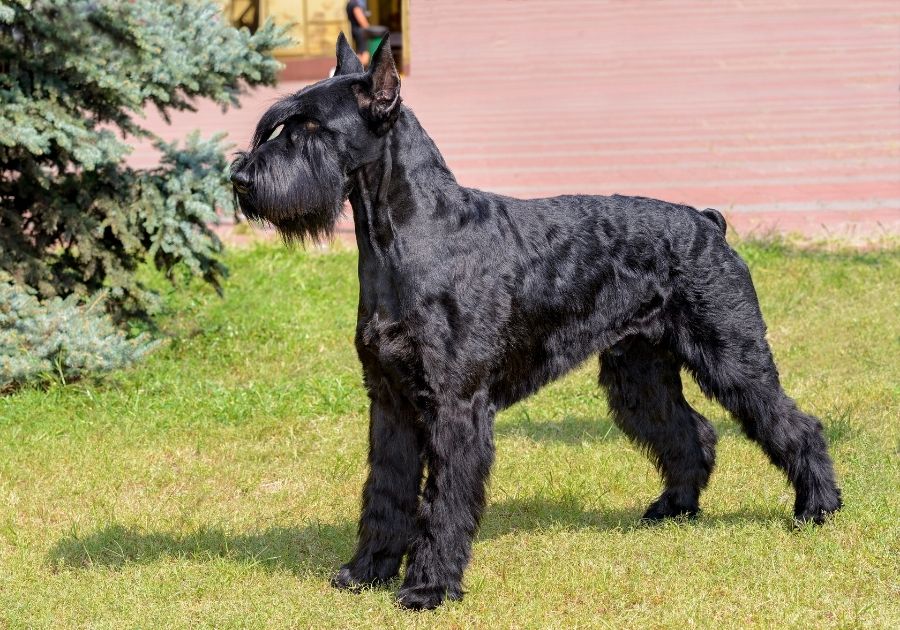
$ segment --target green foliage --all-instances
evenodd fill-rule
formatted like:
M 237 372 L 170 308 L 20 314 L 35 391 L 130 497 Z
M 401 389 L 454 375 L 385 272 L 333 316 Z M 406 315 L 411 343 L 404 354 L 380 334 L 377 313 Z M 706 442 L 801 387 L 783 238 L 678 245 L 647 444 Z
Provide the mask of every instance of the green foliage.
M 284 42 L 282 31 L 268 23 L 255 34 L 234 29 L 222 19 L 220 7 L 208 1 L 130 0 L 0 0 L 0 266 L 17 286 L 4 295 L 34 295 L 45 309 L 61 305 L 51 299 L 74 297 L 69 308 L 105 291 L 107 311 L 120 323 L 134 316 L 145 316 L 154 310 L 154 295 L 135 278 L 135 269 L 147 260 L 171 277 L 179 266 L 217 286 L 226 270 L 217 258 L 222 244 L 208 226 L 217 219 L 217 211 L 232 212 L 221 135 L 205 140 L 193 135 L 181 147 L 164 142 L 139 124 L 144 108 L 155 105 L 166 118 L 171 111 L 190 110 L 194 98 L 211 98 L 225 108 L 236 104 L 243 86 L 274 83 L 278 66 L 270 51 Z M 135 170 L 123 162 L 132 139 L 149 139 L 163 156 L 158 168 Z
M 16 384 L 40 378 L 57 378 L 63 380 L 86 373 L 103 372 L 133 363 L 156 345 L 144 335 L 128 339 L 103 310 L 104 295 L 100 294 L 84 305 L 75 294 L 64 299 L 57 297 L 41 302 L 29 291 L 0 274 L 0 393 Z

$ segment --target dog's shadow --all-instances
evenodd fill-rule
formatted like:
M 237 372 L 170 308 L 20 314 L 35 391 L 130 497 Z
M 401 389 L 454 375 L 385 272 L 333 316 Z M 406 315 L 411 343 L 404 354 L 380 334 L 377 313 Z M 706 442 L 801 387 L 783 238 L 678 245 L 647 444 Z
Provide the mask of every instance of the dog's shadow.
M 499 437 L 525 438 L 535 442 L 553 442 L 571 445 L 602 442 L 628 441 L 624 433 L 607 417 L 579 417 L 571 416 L 560 419 L 542 419 L 523 414 L 515 418 L 503 418 L 495 424 L 495 434 Z M 728 436 L 743 437 L 744 435 L 737 423 L 727 418 L 709 415 L 718 437 Z
M 525 438 L 535 442 L 553 442 L 576 445 L 584 443 L 607 442 L 627 439 L 620 429 L 607 417 L 567 417 L 561 420 L 551 420 L 535 419 L 526 414 L 519 417 L 499 420 L 495 426 L 495 434 L 499 437 Z M 851 419 L 853 410 L 839 409 L 833 413 L 822 415 L 822 421 L 828 442 L 832 444 L 841 443 L 858 435 L 859 431 L 857 424 Z M 743 439 L 746 437 L 737 422 L 722 414 L 707 414 L 719 438 L 727 436 Z
M 49 552 L 47 558 L 51 566 L 84 569 L 104 567 L 117 569 L 133 563 L 150 563 L 162 557 L 171 557 L 204 563 L 217 558 L 246 563 L 272 571 L 288 571 L 298 574 L 325 577 L 335 570 L 351 554 L 356 524 L 348 522 L 343 524 L 312 523 L 301 527 L 275 527 L 256 532 L 234 534 L 218 528 L 206 528 L 188 533 L 156 532 L 114 524 L 83 536 L 74 534 L 64 537 Z
M 114 524 L 85 535 L 72 534 L 58 541 L 46 557 L 51 566 L 80 569 L 109 568 L 118 569 L 134 563 L 150 563 L 164 556 L 206 562 L 219 558 L 246 563 L 271 571 L 288 571 L 295 574 L 326 579 L 352 554 L 355 541 L 356 522 L 347 521 L 339 524 L 312 523 L 299 527 L 273 527 L 256 533 L 234 534 L 218 528 L 204 528 L 190 533 L 146 532 L 141 529 Z M 640 522 L 640 510 L 584 510 L 573 500 L 554 500 L 533 497 L 524 499 L 508 499 L 493 503 L 489 506 L 477 538 L 481 542 L 520 532 L 552 530 L 604 530 L 637 531 L 651 526 Z M 684 523 L 686 527 L 707 526 L 774 519 L 772 514 L 735 513 Z
M 547 420 L 535 419 L 528 415 L 523 415 L 514 419 L 500 419 L 495 426 L 495 432 L 498 437 L 511 437 L 526 438 L 536 442 L 557 442 L 565 444 L 578 444 L 586 442 L 597 442 L 609 440 L 617 440 L 624 437 L 620 430 L 607 418 L 573 417 L 567 417 L 561 420 Z

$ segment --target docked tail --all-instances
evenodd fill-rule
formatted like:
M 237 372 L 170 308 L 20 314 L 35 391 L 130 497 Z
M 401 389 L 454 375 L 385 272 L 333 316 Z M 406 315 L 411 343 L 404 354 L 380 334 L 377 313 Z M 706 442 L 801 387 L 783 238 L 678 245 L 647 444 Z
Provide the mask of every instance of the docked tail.
M 720 229 L 724 235 L 727 230 L 727 224 L 723 215 L 717 210 L 710 208 L 708 208 L 700 211 L 701 213 L 716 224 Z

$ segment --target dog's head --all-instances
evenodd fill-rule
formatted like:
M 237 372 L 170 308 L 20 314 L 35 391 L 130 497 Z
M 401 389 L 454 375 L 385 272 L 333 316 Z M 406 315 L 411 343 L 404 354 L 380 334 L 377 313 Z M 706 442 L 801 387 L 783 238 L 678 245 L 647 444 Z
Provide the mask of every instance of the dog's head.
M 263 115 L 257 126 L 250 151 L 239 153 L 231 167 L 231 179 L 236 197 L 243 213 L 247 218 L 270 221 L 287 239 L 317 239 L 331 234 L 351 187 L 351 174 L 364 165 L 379 159 L 383 152 L 385 137 L 399 114 L 401 106 L 399 76 L 391 54 L 389 38 L 385 37 L 375 54 L 367 72 L 341 33 L 337 42 L 337 66 L 333 77 L 316 83 L 280 100 Z

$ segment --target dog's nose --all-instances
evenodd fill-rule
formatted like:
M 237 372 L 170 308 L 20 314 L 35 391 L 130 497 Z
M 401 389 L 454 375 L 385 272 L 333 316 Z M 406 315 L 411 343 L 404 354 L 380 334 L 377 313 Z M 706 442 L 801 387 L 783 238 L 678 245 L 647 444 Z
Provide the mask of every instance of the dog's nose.
M 231 181 L 236 191 L 243 194 L 249 192 L 251 185 L 251 179 L 249 173 L 244 169 L 232 173 L 231 177 Z

